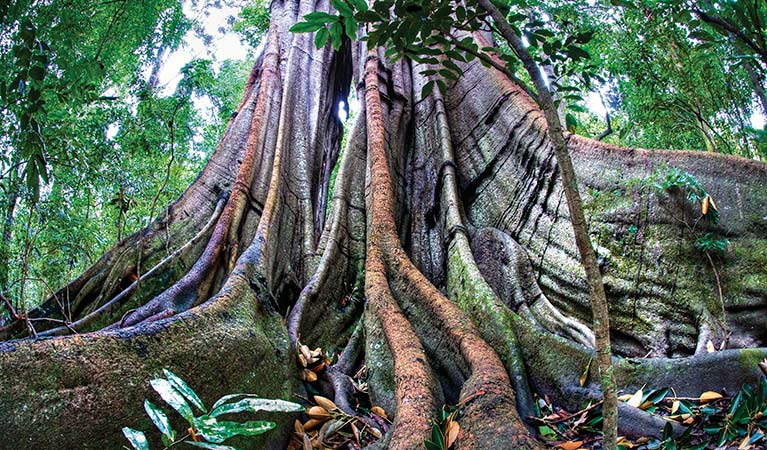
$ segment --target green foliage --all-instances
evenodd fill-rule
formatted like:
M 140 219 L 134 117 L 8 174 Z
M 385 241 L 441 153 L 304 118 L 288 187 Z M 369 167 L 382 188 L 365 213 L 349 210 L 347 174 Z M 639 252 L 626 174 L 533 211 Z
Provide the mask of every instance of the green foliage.
M 729 244 L 729 240 L 725 238 L 719 238 L 710 232 L 706 232 L 703 236 L 698 237 L 695 242 L 696 248 L 704 252 L 714 251 L 717 252 L 722 252 L 726 249 Z
M 679 193 L 686 196 L 686 199 L 695 206 L 701 204 L 701 216 L 706 219 L 709 223 L 714 224 L 718 223 L 720 216 L 718 209 L 713 202 L 712 198 L 705 190 L 698 180 L 691 174 L 678 168 L 672 167 L 673 168 L 656 170 L 650 178 L 650 182 L 658 192 L 674 194 Z
M 190 184 L 213 149 L 242 95 L 242 87 L 253 66 L 246 62 L 221 62 L 218 71 L 210 60 L 195 59 L 183 68 L 177 89 L 171 92 L 158 85 L 159 57 L 176 49 L 194 22 L 185 16 L 179 0 L 151 0 L 144 2 L 106 2 L 95 6 L 83 0 L 51 2 L 18 1 L 6 7 L 7 14 L 0 16 L 5 38 L 0 43 L 0 222 L 3 228 L 0 243 L 0 291 L 12 300 L 21 315 L 54 293 L 60 285 L 85 269 L 111 245 L 148 223 Z M 212 105 L 212 115 L 196 109 L 200 99 Z M 0 324 L 5 320 L 5 308 L 0 306 Z
M 697 148 L 751 157 L 762 154 L 748 130 L 749 118 L 754 111 L 752 101 L 757 88 L 749 72 L 763 81 L 765 77 L 761 66 L 746 58 L 736 36 L 717 34 L 710 25 L 696 17 L 696 10 L 707 9 L 706 3 L 681 0 L 645 0 L 626 2 L 612 2 L 613 8 L 573 8 L 568 19 L 591 26 L 597 26 L 600 31 L 588 47 L 608 80 L 608 108 L 617 122 L 613 127 L 619 133 L 611 138 L 616 142 L 651 148 Z M 733 21 L 736 15 L 733 9 L 746 7 L 746 2 L 726 2 L 718 12 L 720 17 Z
M 213 406 L 210 413 L 193 389 L 182 379 L 168 369 L 163 369 L 165 378 L 155 378 L 150 381 L 153 388 L 165 402 L 187 421 L 190 427 L 189 433 L 181 437 L 174 431 L 166 414 L 163 410 L 148 400 L 144 402 L 145 411 L 153 423 L 161 433 L 161 439 L 166 449 L 182 442 L 197 447 L 222 450 L 235 449 L 234 447 L 221 445 L 224 441 L 236 436 L 254 436 L 267 432 L 275 427 L 276 423 L 265 421 L 252 421 L 238 422 L 227 420 L 219 420 L 217 416 L 239 413 L 255 413 L 260 411 L 273 412 L 301 412 L 304 408 L 300 405 L 282 400 L 263 399 L 251 394 L 233 394 L 222 397 Z M 125 426 L 121 431 L 135 450 L 149 450 L 149 442 L 143 432 Z M 194 412 L 193 407 L 202 413 L 197 417 Z
M 248 43 L 252 48 L 256 48 L 260 45 L 263 36 L 267 33 L 269 25 L 269 14 L 268 3 L 262 0 L 258 0 L 252 4 L 244 7 L 239 11 L 238 18 L 233 25 L 233 30 L 241 34 L 243 41 Z
M 436 3 L 423 0 L 410 0 L 406 1 L 376 0 L 370 9 L 363 0 L 332 0 L 332 4 L 339 15 L 317 12 L 304 16 L 304 21 L 296 23 L 289 31 L 299 33 L 315 32 L 315 45 L 321 49 L 329 40 L 334 50 L 339 50 L 345 37 L 355 40 L 360 26 L 368 25 L 371 31 L 360 39 L 367 41 L 369 48 L 387 47 L 386 55 L 394 61 L 403 57 L 428 66 L 420 72 L 431 79 L 422 86 L 421 97 L 428 96 L 436 86 L 444 95 L 449 84 L 459 79 L 464 74 L 459 64 L 478 58 L 483 65 L 493 65 L 491 54 L 499 55 L 508 73 L 513 74 L 519 65 L 517 57 L 511 51 L 503 52 L 494 47 L 480 48 L 471 36 L 459 37 L 462 32 L 475 32 L 489 24 L 476 0 L 471 0 L 456 6 L 445 0 Z M 552 84 L 564 91 L 572 91 L 565 98 L 580 100 L 577 90 L 564 84 L 563 78 L 576 74 L 589 85 L 592 79 L 601 79 L 592 65 L 586 63 L 591 55 L 582 47 L 592 39 L 593 31 L 563 32 L 555 35 L 551 30 L 551 24 L 515 11 L 524 10 L 523 5 L 501 3 L 500 7 L 509 12 L 508 22 L 530 42 L 531 53 L 539 64 L 554 67 Z M 576 119 L 570 115 L 569 128 L 575 129 Z
M 655 179 L 654 185 L 657 190 L 670 192 L 677 191 L 681 191 L 685 193 L 688 200 L 693 203 L 700 203 L 707 194 L 702 186 L 694 176 L 689 173 L 678 168 L 673 167 L 669 169 L 656 171 L 653 176 Z

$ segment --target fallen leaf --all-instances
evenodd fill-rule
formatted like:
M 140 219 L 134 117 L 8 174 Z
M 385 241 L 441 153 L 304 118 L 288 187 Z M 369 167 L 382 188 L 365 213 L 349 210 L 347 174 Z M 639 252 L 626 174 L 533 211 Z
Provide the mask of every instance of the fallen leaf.
M 652 401 L 646 401 L 640 405 L 639 408 L 643 410 L 645 410 L 655 405 Z
M 717 350 L 716 349 L 712 341 L 711 340 L 707 340 L 709 341 L 706 344 L 706 349 L 708 353 L 713 353 Z
M 708 212 L 709 206 L 709 197 L 707 194 L 702 201 L 701 209 L 701 213 L 705 216 Z
M 640 388 L 640 389 L 630 397 L 627 401 L 628 405 L 635 407 L 639 407 L 642 401 L 644 394 L 642 389 Z
M 623 436 L 619 436 L 617 440 L 616 439 L 616 444 L 624 448 L 630 449 L 636 447 L 636 445 L 631 441 L 627 439 Z
M 678 409 L 679 409 L 680 403 L 678 400 L 674 400 L 672 404 L 671 411 L 671 415 L 675 414 Z
M 702 393 L 699 398 L 700 403 L 705 403 L 721 399 L 722 395 L 716 392 L 712 391 L 709 391 Z
M 337 406 L 334 402 L 327 398 L 322 396 L 316 395 L 315 394 L 314 399 L 317 404 L 323 408 L 328 411 L 331 411 L 337 408 Z
M 328 411 L 324 408 L 320 406 L 312 406 L 305 412 L 311 419 L 320 420 L 327 420 L 331 418 L 331 416 Z
M 387 419 L 387 415 L 385 411 L 379 406 L 373 406 L 371 409 L 371 413 L 375 414 L 384 419 Z
M 447 450 L 451 447 L 457 438 L 459 433 L 460 429 L 459 423 L 451 420 L 446 430 L 447 446 Z
M 745 450 L 749 448 L 750 447 L 749 442 L 751 438 L 750 434 L 751 433 L 747 434 L 741 443 L 738 447 L 738 450 Z
M 580 386 L 583 388 L 588 380 L 589 373 L 590 371 L 590 367 L 592 363 L 593 358 L 590 358 L 587 364 L 585 369 L 582 374 L 579 380 Z
M 311 419 L 309 420 L 303 424 L 305 431 L 310 431 L 320 425 L 325 421 L 321 420 Z
M 583 441 L 569 441 L 559 444 L 558 444 L 556 448 L 558 448 L 562 450 L 576 450 L 580 448 L 583 443 Z

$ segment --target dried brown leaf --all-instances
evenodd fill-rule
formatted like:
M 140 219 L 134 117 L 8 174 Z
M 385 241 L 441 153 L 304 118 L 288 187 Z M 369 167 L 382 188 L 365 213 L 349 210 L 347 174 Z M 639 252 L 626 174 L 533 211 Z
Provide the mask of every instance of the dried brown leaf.
M 386 412 L 379 406 L 374 406 L 370 409 L 371 413 L 375 414 L 382 418 L 387 419 L 388 418 Z
M 460 430 L 460 425 L 455 421 L 450 420 L 447 426 L 446 433 L 447 447 L 445 448 L 449 449 L 453 444 L 456 440 L 459 434 Z
M 702 393 L 699 398 L 700 403 L 705 403 L 721 399 L 723 396 L 719 393 L 712 391 L 709 391 Z

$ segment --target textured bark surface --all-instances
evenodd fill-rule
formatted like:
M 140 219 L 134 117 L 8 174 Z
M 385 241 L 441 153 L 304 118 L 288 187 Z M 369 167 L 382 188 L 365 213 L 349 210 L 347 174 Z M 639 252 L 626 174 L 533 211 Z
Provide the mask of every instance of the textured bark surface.
M 292 35 L 286 30 L 306 13 L 330 8 L 328 2 L 278 2 L 272 4 L 272 26 L 264 54 L 258 59 L 241 104 L 210 161 L 195 183 L 149 227 L 126 239 L 34 313 L 36 317 L 71 320 L 79 336 L 53 322 L 35 321 L 38 333 L 65 336 L 25 338 L 23 322 L 1 330 L 10 339 L 0 344 L 0 426 L 18 448 L 115 448 L 122 442 L 120 427 L 151 429 L 140 402 L 153 397 L 147 381 L 166 367 L 186 378 L 207 403 L 227 393 L 246 392 L 288 399 L 303 392 L 292 345 L 299 339 L 313 348 L 347 346 L 342 359 L 316 384 L 341 407 L 351 409 L 349 377 L 366 364 L 371 401 L 384 408 L 395 423 L 377 447 L 420 448 L 440 407 L 460 403 L 458 448 L 541 448 L 525 425 L 536 391 L 567 407 L 601 395 L 596 385 L 579 386 L 579 377 L 594 354 L 588 293 L 543 116 L 526 93 L 496 70 L 472 63 L 443 99 L 438 92 L 421 99 L 422 68 L 405 60 L 389 65 L 379 52 L 368 53 L 363 44 L 347 42 L 339 52 L 314 49 L 311 35 Z M 705 390 L 734 389 L 757 378 L 767 339 L 767 171 L 763 163 L 693 151 L 654 151 L 620 148 L 575 136 L 567 136 L 610 302 L 614 348 L 622 357 L 616 371 L 619 388 L 674 386 L 678 395 L 696 395 Z M 721 211 L 721 223 L 711 230 L 731 240 L 729 251 L 713 258 L 724 296 L 720 299 L 711 263 L 694 246 L 694 237 L 683 223 L 700 215 L 679 196 L 642 188 L 642 180 L 665 164 L 692 173 L 715 199 Z M 364 104 L 342 150 L 338 105 L 352 87 Z M 623 409 L 620 426 L 625 433 L 656 434 L 661 426 L 642 413 Z M 285 431 L 242 443 L 247 448 L 284 448 Z M 705 342 L 721 343 L 729 331 L 728 350 L 706 355 Z M 277 417 L 282 426 L 294 417 Z

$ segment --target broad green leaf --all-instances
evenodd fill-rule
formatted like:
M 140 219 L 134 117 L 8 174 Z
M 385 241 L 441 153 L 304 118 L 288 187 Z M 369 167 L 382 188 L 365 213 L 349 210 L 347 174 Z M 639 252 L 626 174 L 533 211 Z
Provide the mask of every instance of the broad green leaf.
M 191 424 L 194 419 L 193 411 L 182 395 L 178 392 L 168 380 L 161 378 L 157 378 L 150 381 L 150 383 L 155 391 L 159 394 L 164 401 L 174 409 L 185 419 Z
M 446 69 L 441 69 L 437 72 L 445 78 L 452 80 L 458 80 L 458 75 L 457 75 L 451 71 Z
M 342 43 L 343 28 L 341 24 L 336 22 L 331 25 L 330 30 L 331 44 L 334 50 L 338 51 L 341 47 Z
M 435 443 L 427 440 L 423 442 L 427 450 L 443 450 L 441 445 Z
M 249 397 L 258 398 L 258 395 L 254 394 L 244 393 L 235 393 L 237 394 L 233 394 L 227 395 L 222 397 L 216 401 L 212 408 L 212 410 L 214 410 L 219 406 L 225 403 L 234 398 L 239 397 Z
M 166 414 L 158 407 L 148 400 L 145 400 L 144 407 L 147 414 L 162 434 L 163 443 L 168 447 L 175 439 L 175 432 L 172 428 Z
M 433 90 L 434 84 L 435 84 L 433 80 L 429 80 L 423 87 L 421 93 L 421 99 L 425 98 L 429 96 Z
M 303 406 L 296 403 L 275 399 L 251 398 L 246 398 L 233 403 L 222 404 L 213 409 L 209 415 L 211 417 L 216 417 L 223 414 L 227 414 L 236 413 L 244 411 L 251 412 L 263 411 L 274 412 L 299 412 L 304 410 Z
M 437 79 L 436 82 L 441 94 L 445 95 L 447 92 L 447 85 L 441 79 Z
M 358 11 L 362 11 L 363 12 L 368 10 L 367 0 L 352 0 L 352 2 Z
M 314 32 L 325 26 L 321 23 L 313 22 L 298 22 L 291 27 L 288 31 L 295 33 L 299 33 Z
M 204 416 L 199 418 L 194 419 L 194 426 L 202 437 L 208 441 L 215 443 L 221 443 L 230 438 L 237 435 L 250 436 L 261 434 L 275 428 L 276 424 L 272 422 L 260 421 L 250 421 L 242 423 L 230 421 L 219 421 L 213 417 Z
M 571 113 L 567 113 L 565 117 L 566 121 L 566 129 L 571 133 L 575 133 L 576 129 L 577 129 L 578 123 L 577 119 Z M 635 405 L 630 399 L 629 404 L 632 406 L 638 407 L 640 405 L 638 404 Z M 639 397 L 640 402 L 642 400 L 641 395 Z M 631 398 L 634 400 L 634 397 Z M 640 391 L 641 393 L 641 388 Z
M 143 432 L 128 427 L 124 427 L 122 430 L 123 434 L 130 443 L 134 449 L 139 450 L 149 450 L 149 444 L 145 435 Z
M 435 423 L 434 425 L 433 423 L 431 434 L 431 438 L 432 442 L 437 443 L 441 449 L 443 447 L 444 439 L 441 429 L 439 425 Z
M 331 4 L 342 16 L 346 17 L 350 17 L 353 15 L 353 11 L 351 7 L 343 0 L 330 0 Z
M 328 40 L 329 36 L 329 32 L 327 27 L 322 27 L 316 32 L 314 42 L 317 49 L 324 47 Z
M 338 20 L 337 16 L 332 15 L 325 12 L 313 12 L 304 16 L 304 20 L 314 23 L 317 22 L 324 23 L 322 24 L 333 22 Z
M 353 41 L 357 38 L 358 25 L 356 21 L 353 17 L 350 16 L 345 18 L 344 22 L 345 26 L 345 32 L 348 38 Z
M 203 412 L 208 412 L 201 400 L 190 386 L 185 381 L 169 370 L 163 368 L 163 372 L 172 386 L 186 398 L 186 399 Z

